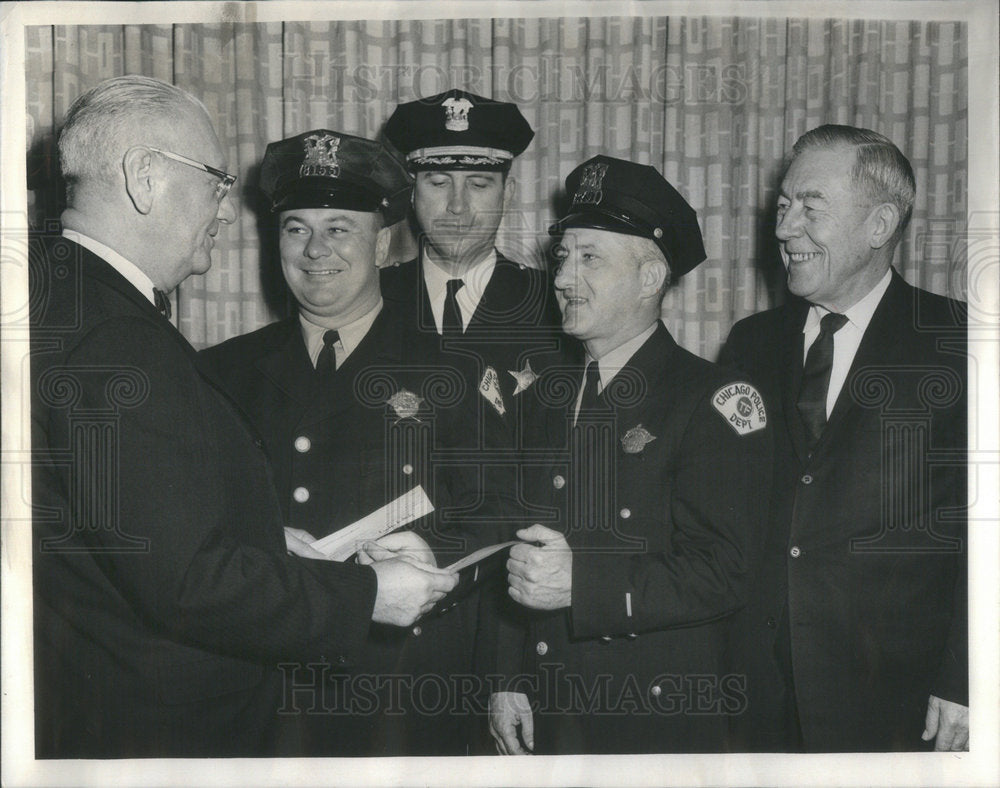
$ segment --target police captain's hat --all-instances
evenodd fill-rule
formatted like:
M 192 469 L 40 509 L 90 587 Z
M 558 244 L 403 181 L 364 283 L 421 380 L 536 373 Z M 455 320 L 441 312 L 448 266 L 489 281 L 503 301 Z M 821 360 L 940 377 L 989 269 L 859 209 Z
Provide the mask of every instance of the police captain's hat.
M 664 255 L 674 280 L 692 269 L 707 258 L 696 213 L 679 192 L 653 167 L 611 157 L 599 155 L 578 166 L 566 178 L 566 189 L 570 204 L 565 215 L 549 228 L 550 235 L 557 235 L 570 228 L 591 228 L 648 238 L 654 241 Z
M 513 158 L 524 151 L 534 136 L 533 131 L 515 104 L 486 98 L 458 89 L 452 89 L 435 96 L 398 105 L 388 121 L 384 131 L 385 138 L 406 157 L 407 166 L 413 171 L 428 170 L 471 170 L 508 171 Z
M 270 200 L 272 211 L 277 212 L 297 208 L 332 208 L 368 212 L 382 211 L 386 224 L 393 224 L 405 216 L 411 188 L 411 179 L 402 163 L 379 142 L 324 129 L 317 129 L 268 145 L 262 162 L 259 180 L 260 188 Z

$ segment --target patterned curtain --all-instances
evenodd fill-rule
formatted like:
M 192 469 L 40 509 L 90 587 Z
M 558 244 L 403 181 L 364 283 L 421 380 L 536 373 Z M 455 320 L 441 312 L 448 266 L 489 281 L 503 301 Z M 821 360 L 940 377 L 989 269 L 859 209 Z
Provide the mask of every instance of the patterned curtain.
M 825 122 L 871 127 L 891 137 L 912 161 L 918 184 L 913 219 L 895 262 L 908 281 L 936 292 L 964 296 L 967 141 L 967 33 L 963 23 L 671 17 L 590 18 L 33 27 L 27 30 L 28 115 L 33 137 L 29 163 L 29 206 L 37 226 L 59 217 L 60 203 L 53 139 L 74 97 L 106 77 L 135 72 L 169 80 L 199 97 L 209 110 L 238 181 L 234 192 L 240 220 L 220 233 L 211 272 L 183 282 L 176 297 L 178 327 L 199 348 L 257 328 L 283 315 L 288 308 L 266 216 L 259 211 L 255 177 L 266 143 L 318 126 L 375 138 L 396 104 L 454 87 L 519 103 L 537 136 L 511 170 L 518 183 L 516 206 L 504 220 L 498 245 L 507 255 L 531 265 L 546 265 L 547 236 L 564 178 L 575 165 L 600 152 L 655 166 L 690 200 L 701 220 L 709 259 L 667 293 L 663 319 L 683 347 L 713 359 L 734 321 L 781 302 L 785 284 L 773 237 L 775 192 L 785 158 L 798 135 Z M 414 254 L 414 242 L 403 222 L 395 231 L 393 256 L 404 260 Z

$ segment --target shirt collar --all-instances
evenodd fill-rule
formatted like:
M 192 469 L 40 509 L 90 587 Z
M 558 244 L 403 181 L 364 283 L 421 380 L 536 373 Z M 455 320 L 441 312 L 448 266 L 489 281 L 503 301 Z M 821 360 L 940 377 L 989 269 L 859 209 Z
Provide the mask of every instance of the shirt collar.
M 863 333 L 867 328 L 891 281 L 892 273 L 891 267 L 876 286 L 860 300 L 843 312 L 849 323 L 857 330 Z M 802 332 L 807 334 L 811 331 L 818 331 L 821 319 L 831 311 L 814 304 L 810 308 Z
M 343 349 L 343 357 L 345 361 L 363 340 L 383 307 L 381 296 L 376 305 L 369 312 L 352 322 L 336 329 L 339 335 L 339 342 Z M 307 350 L 314 366 L 323 347 L 323 335 L 329 330 L 329 326 L 321 326 L 312 322 L 300 311 L 299 320 Z
M 151 279 L 140 268 L 117 252 L 104 244 L 75 230 L 63 229 L 62 236 L 82 246 L 107 262 L 155 306 L 155 299 L 153 291 L 155 286 Z
M 657 320 L 640 334 L 607 353 L 598 360 L 598 366 L 601 382 L 601 390 L 604 389 L 639 349 L 656 331 L 659 321 Z M 588 353 L 587 358 L 588 365 L 593 359 Z
M 478 304 L 491 278 L 497 262 L 497 251 L 493 248 L 482 260 L 468 269 L 461 277 L 464 283 L 463 289 L 474 304 Z M 456 277 L 447 272 L 432 261 L 428 255 L 423 254 L 423 271 L 429 299 L 433 305 L 440 299 L 444 299 L 448 281 Z

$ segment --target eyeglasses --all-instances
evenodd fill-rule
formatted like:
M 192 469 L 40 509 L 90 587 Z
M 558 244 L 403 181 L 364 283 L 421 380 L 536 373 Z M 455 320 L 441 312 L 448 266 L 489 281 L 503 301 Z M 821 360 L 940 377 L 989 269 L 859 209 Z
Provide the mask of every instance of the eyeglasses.
M 153 147 L 145 146 L 150 150 L 171 159 L 206 172 L 220 179 L 216 186 L 215 193 L 216 200 L 221 203 L 226 196 L 237 179 L 237 176 L 232 175 L 206 164 L 172 152 Z

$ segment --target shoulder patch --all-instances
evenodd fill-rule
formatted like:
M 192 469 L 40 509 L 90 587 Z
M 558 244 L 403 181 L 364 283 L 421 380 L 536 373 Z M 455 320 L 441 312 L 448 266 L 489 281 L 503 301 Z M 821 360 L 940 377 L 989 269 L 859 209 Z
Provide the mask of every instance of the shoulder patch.
M 764 428 L 767 423 L 767 415 L 763 399 L 757 389 L 748 383 L 740 381 L 728 384 L 716 391 L 712 398 L 712 405 L 717 411 L 739 435 L 745 435 Z

